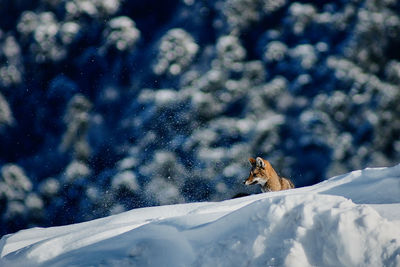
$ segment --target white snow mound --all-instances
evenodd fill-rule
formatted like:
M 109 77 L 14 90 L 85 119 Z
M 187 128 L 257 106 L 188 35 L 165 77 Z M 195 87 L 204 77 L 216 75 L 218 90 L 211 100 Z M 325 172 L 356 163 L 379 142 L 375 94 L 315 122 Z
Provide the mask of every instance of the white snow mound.
M 266 193 L 215 203 L 210 202 L 154 207 L 133 210 L 116 215 L 83 223 L 65 226 L 48 228 L 34 228 L 3 236 L 0 242 L 0 266 L 396 266 L 400 266 L 400 164 L 394 167 L 366 169 L 335 177 L 313 186 L 278 192 Z

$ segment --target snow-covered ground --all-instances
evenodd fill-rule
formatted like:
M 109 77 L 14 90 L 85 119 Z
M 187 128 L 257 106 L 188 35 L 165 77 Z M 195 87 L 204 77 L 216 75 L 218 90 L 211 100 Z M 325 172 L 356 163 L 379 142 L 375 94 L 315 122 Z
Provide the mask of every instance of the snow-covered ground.
M 377 168 L 361 170 L 335 177 L 313 186 L 286 191 L 260 194 L 216 203 L 207 202 L 155 207 L 132 210 L 116 215 L 83 223 L 59 227 L 27 229 L 14 234 L 3 236 L 0 242 L 0 266 L 400 266 L 400 165 L 389 168 Z

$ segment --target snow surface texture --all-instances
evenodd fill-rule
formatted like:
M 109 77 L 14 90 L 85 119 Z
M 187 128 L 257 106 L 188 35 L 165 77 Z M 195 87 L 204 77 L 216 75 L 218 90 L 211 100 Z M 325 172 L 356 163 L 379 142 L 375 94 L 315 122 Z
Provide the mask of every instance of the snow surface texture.
M 93 221 L 65 226 L 48 228 L 33 228 L 3 237 L 0 242 L 0 266 L 7 266 L 269 266 L 400 266 L 400 165 L 389 168 L 375 168 L 356 171 L 329 179 L 313 186 L 278 192 L 266 193 L 220 202 L 207 202 L 145 208 L 133 210 Z

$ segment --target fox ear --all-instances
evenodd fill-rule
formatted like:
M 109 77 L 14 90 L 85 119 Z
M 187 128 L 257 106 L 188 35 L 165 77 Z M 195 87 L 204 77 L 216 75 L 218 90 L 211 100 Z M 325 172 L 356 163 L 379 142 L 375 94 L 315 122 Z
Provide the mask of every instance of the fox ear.
M 251 157 L 248 159 L 250 164 L 252 165 L 250 166 L 255 166 L 256 164 L 256 160 L 253 158 Z
M 259 157 L 257 157 L 256 160 L 256 166 L 260 168 L 265 168 L 265 163 L 263 159 Z

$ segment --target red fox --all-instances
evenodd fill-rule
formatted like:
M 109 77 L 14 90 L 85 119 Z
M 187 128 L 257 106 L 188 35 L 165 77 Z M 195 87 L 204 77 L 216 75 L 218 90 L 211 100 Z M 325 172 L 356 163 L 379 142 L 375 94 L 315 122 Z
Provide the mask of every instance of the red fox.
M 249 176 L 245 181 L 244 184 L 247 185 L 260 184 L 262 192 L 278 191 L 282 190 L 291 189 L 295 187 L 293 183 L 289 179 L 277 176 L 278 175 L 269 162 L 269 161 L 263 159 L 259 157 L 255 158 L 257 159 L 252 158 L 248 158 L 251 165 L 251 168 Z

